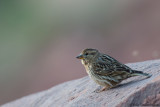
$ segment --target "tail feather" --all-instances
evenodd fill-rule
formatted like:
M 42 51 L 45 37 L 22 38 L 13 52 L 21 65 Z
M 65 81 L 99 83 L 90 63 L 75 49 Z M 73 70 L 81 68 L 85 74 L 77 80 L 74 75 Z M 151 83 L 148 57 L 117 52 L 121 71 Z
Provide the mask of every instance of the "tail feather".
M 144 76 L 148 77 L 148 78 L 152 76 L 152 74 L 145 73 L 141 71 L 133 70 L 133 73 L 130 75 L 135 76 Z

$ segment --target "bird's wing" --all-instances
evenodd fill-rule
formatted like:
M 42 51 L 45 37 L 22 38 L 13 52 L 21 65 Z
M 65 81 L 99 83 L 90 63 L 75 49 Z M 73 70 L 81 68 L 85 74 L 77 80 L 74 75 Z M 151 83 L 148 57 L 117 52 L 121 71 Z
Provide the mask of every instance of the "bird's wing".
M 130 73 L 132 72 L 131 68 L 130 68 L 127 66 L 123 64 L 122 64 L 115 59 L 107 55 L 103 54 L 100 58 L 102 59 L 98 60 L 95 64 L 94 62 L 92 69 L 93 67 L 93 72 L 96 74 L 106 76 L 104 75 L 108 76 L 106 75 L 112 75 L 113 73 L 116 74 L 121 74 L 127 72 L 125 73 Z

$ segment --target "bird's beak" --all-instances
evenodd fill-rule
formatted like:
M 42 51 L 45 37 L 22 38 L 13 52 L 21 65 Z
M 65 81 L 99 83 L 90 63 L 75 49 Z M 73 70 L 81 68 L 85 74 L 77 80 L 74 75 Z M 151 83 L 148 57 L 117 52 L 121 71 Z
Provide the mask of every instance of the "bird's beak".
M 78 59 L 84 59 L 84 56 L 81 54 L 76 57 Z

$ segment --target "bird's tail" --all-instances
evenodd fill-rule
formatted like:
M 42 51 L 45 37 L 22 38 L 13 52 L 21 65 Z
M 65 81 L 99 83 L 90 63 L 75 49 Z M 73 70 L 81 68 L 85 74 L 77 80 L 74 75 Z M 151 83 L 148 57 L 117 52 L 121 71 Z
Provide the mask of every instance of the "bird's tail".
M 152 74 L 145 73 L 141 71 L 133 70 L 133 73 L 130 75 L 135 76 L 146 76 L 148 78 L 152 76 Z

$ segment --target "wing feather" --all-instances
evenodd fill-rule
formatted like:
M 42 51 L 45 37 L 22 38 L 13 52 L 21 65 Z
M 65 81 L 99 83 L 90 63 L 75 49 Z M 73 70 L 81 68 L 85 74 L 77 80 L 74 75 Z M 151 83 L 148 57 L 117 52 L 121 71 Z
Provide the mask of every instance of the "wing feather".
M 108 76 L 111 75 L 116 75 L 114 76 L 119 75 L 126 73 L 128 73 L 128 74 L 132 72 L 131 68 L 130 68 L 127 66 L 119 62 L 115 59 L 107 55 L 104 54 L 99 57 L 100 58 L 102 59 L 97 59 L 99 60 L 95 62 L 97 63 L 93 63 L 92 68 L 95 74 L 101 75 L 105 76 L 104 75 Z

